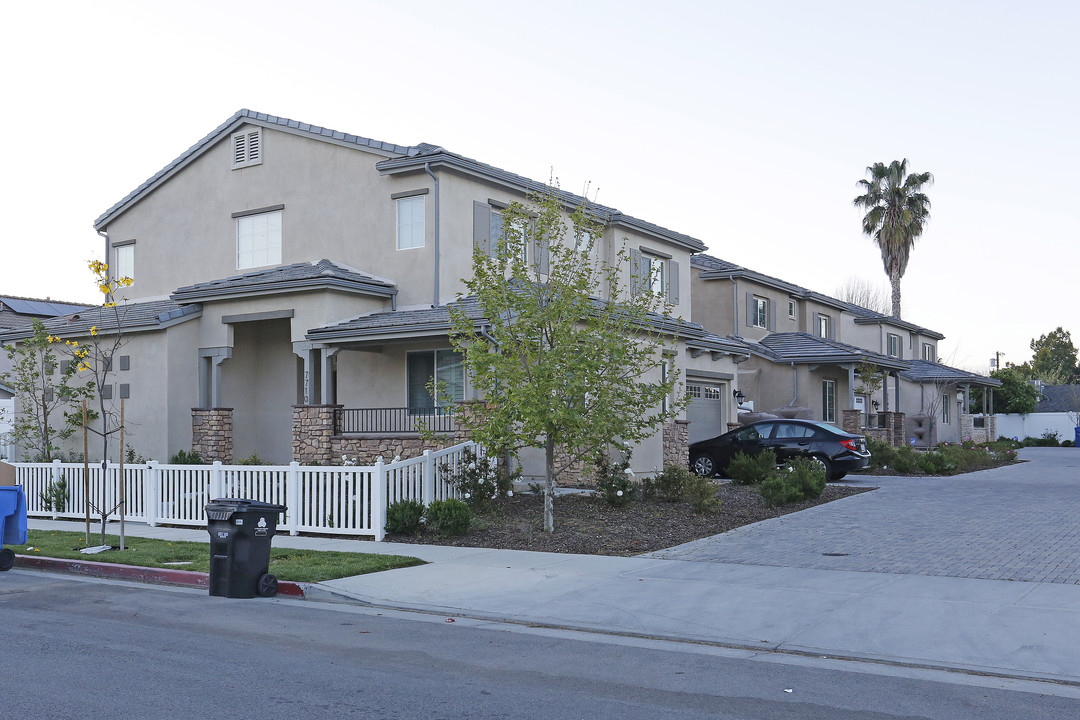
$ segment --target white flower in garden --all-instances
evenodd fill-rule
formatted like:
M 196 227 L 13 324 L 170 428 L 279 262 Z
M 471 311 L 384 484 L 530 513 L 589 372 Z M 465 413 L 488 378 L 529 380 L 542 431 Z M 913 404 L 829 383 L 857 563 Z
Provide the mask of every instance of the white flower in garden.
M 471 494 L 469 493 L 465 493 L 464 495 L 465 499 L 469 499 L 471 498 Z
M 401 456 L 399 455 L 395 455 L 392 461 L 392 462 L 396 462 L 394 463 L 401 461 Z
M 615 494 L 619 497 L 623 496 L 623 492 L 622 490 L 618 490 Z
M 477 467 L 475 462 L 470 462 L 468 465 L 468 469 L 471 470 L 476 470 L 476 466 Z
M 507 497 L 513 497 L 513 492 L 514 491 L 511 490 L 507 491 Z

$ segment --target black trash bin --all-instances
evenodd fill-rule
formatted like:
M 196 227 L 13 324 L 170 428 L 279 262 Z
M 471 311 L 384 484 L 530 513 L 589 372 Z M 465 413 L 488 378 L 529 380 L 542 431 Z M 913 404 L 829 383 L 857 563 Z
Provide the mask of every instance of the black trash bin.
M 233 598 L 271 597 L 277 593 L 277 578 L 268 573 L 272 537 L 275 533 L 279 513 L 287 511 L 285 506 L 244 499 L 223 498 L 212 500 L 206 505 L 210 543 L 209 594 Z

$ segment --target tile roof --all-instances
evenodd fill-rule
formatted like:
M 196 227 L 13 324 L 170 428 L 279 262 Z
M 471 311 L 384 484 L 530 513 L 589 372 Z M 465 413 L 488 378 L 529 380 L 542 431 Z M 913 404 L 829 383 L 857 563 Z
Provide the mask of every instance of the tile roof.
M 903 378 L 915 382 L 936 382 L 948 384 L 956 383 L 973 385 L 983 387 L 998 387 L 1002 384 L 999 380 L 942 364 L 919 359 L 913 359 L 909 361 L 911 368 L 899 374 Z
M 175 302 L 185 303 L 233 296 L 331 288 L 389 297 L 397 293 L 396 285 L 392 281 L 372 275 L 339 263 L 324 259 L 316 262 L 302 262 L 255 271 L 235 276 L 182 287 L 172 293 L 171 297 Z
M 1034 412 L 1075 412 L 1080 409 L 1080 385 L 1044 385 L 1042 389 L 1042 397 L 1036 406 Z
M 192 317 L 197 317 L 201 312 L 201 305 L 180 306 L 171 300 L 164 299 L 140 302 L 124 302 L 113 308 L 98 306 L 90 307 L 69 315 L 44 321 L 44 326 L 49 333 L 64 338 L 74 338 L 88 335 L 91 327 L 96 327 L 99 333 L 108 334 L 115 332 L 118 326 L 126 333 L 160 329 Z M 17 340 L 29 336 L 26 329 L 0 333 L 0 341 Z
M 883 369 L 900 370 L 908 368 L 911 363 L 837 341 L 823 338 L 803 332 L 773 333 L 757 342 L 743 340 L 754 354 L 779 362 L 794 362 L 799 364 L 820 363 L 851 363 L 868 362 L 877 365 Z

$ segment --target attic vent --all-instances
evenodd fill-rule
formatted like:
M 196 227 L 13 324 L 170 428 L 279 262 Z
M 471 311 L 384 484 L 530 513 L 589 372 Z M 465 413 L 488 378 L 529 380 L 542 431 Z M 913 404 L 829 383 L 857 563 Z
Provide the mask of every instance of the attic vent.
M 256 165 L 262 163 L 261 148 L 261 128 L 256 128 L 232 135 L 232 165 L 234 169 Z

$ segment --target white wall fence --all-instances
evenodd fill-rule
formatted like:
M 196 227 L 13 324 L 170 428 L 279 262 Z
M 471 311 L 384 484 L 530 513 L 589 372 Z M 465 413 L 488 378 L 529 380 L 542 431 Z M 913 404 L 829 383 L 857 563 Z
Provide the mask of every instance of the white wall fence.
M 997 414 L 997 429 L 998 435 L 1010 438 L 1015 437 L 1021 440 L 1027 437 L 1039 438 L 1046 432 L 1057 432 L 1060 440 L 1073 440 L 1075 424 L 1067 412 L 1043 412 L 1024 415 L 1018 414 Z
M 9 434 L 13 428 L 12 424 L 15 416 L 14 401 L 13 397 L 6 399 L 0 399 L 0 458 L 14 458 L 16 450 L 14 443 L 11 442 Z
M 407 498 L 425 503 L 459 497 L 451 479 L 464 461 L 467 449 L 479 453 L 481 448 L 471 441 L 438 451 L 425 451 L 421 457 L 384 464 L 380 458 L 373 466 L 300 466 L 296 461 L 286 466 L 170 465 L 155 463 L 125 465 L 123 469 L 126 497 L 125 521 L 145 522 L 150 525 L 206 526 L 205 504 L 211 499 L 242 498 L 286 505 L 285 520 L 278 525 L 278 531 L 371 536 L 377 541 L 384 539 L 387 505 Z M 83 476 L 84 465 L 55 461 L 51 463 L 16 463 L 18 484 L 22 485 L 27 496 L 28 516 L 50 518 L 85 518 L 87 492 Z M 104 471 L 100 463 L 89 466 L 89 493 L 92 508 L 104 505 L 110 510 L 118 503 L 120 466 L 112 463 Z M 49 492 L 62 480 L 66 489 L 62 508 L 48 502 Z

